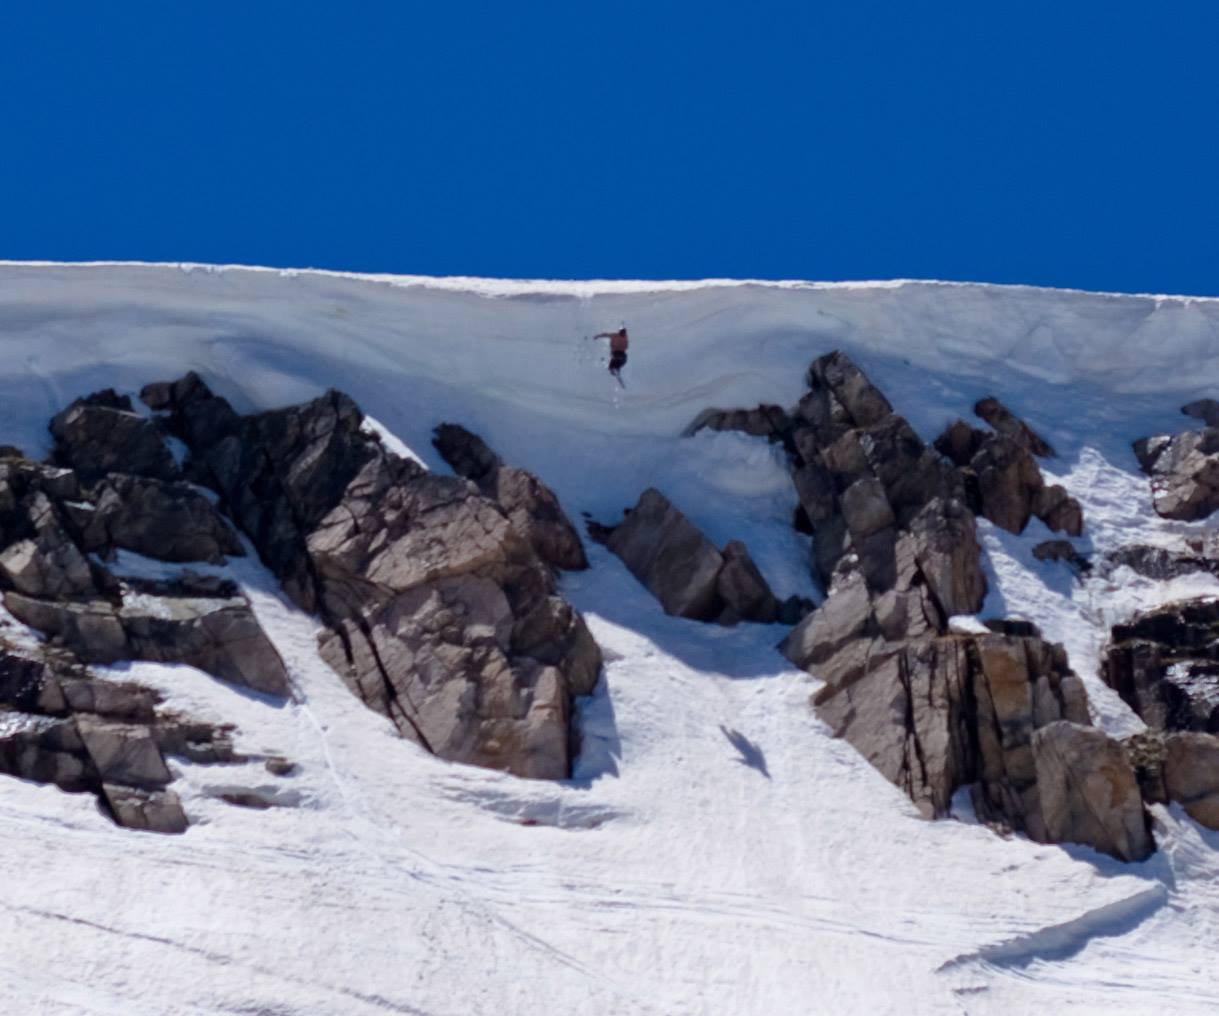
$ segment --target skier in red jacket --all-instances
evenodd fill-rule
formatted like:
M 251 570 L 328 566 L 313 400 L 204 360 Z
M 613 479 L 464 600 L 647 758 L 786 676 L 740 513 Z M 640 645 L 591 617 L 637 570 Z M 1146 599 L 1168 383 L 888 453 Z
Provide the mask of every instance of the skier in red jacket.
M 621 370 L 627 361 L 627 351 L 629 344 L 628 333 L 624 324 L 618 331 L 600 333 L 592 337 L 595 339 L 606 338 L 610 340 L 610 349 L 611 353 L 608 370 L 614 375 L 620 385 L 625 387 L 621 377 Z

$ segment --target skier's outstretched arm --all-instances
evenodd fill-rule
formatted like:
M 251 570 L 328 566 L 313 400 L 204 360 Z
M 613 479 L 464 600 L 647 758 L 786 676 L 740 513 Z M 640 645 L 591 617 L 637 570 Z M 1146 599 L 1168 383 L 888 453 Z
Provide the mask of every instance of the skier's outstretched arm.
M 613 338 L 613 333 L 604 332 L 592 336 L 593 339 L 608 338 Z

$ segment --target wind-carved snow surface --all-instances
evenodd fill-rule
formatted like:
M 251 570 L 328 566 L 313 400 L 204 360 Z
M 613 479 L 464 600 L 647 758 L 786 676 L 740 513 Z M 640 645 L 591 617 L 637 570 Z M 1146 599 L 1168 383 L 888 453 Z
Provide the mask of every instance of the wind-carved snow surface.
M 1172 809 L 1156 809 L 1159 852 L 1142 865 L 1122 865 L 1087 850 L 998 837 L 961 808 L 960 821 L 923 822 L 905 797 L 814 718 L 806 702 L 817 684 L 774 652 L 783 628 L 751 625 L 727 629 L 669 618 L 610 554 L 591 546 L 591 570 L 562 580 L 607 654 L 604 681 L 581 709 L 583 748 L 572 781 L 552 785 L 440 762 L 395 736 L 388 721 L 361 706 L 316 656 L 317 622 L 290 606 L 253 555 L 219 571 L 239 582 L 289 666 L 297 701 L 277 704 L 183 667 L 134 662 L 102 673 L 155 685 L 180 712 L 235 725 L 238 750 L 294 759 L 296 773 L 276 779 L 255 762 L 233 768 L 170 762 L 193 826 L 180 838 L 134 833 L 111 826 L 88 797 L 0 778 L 0 830 L 7 855 L 0 881 L 0 991 L 10 1012 L 129 1014 L 663 1014 L 1212 1013 L 1219 1001 L 1213 958 L 1219 923 L 1219 839 Z M 794 498 L 778 451 L 735 433 L 676 437 L 703 407 L 796 402 L 809 360 L 836 347 L 853 356 L 927 440 L 984 394 L 997 395 L 1060 449 L 1046 470 L 1084 504 L 1090 550 L 1166 540 L 1196 527 L 1157 521 L 1128 444 L 1137 437 L 1184 428 L 1178 406 L 1219 386 L 1219 303 L 946 284 L 542 283 L 408 279 L 186 266 L 0 265 L 0 441 L 45 453 L 47 418 L 77 395 L 111 385 L 124 392 L 195 369 L 243 412 L 307 399 L 332 386 L 352 394 L 390 445 L 443 469 L 429 442 L 432 426 L 453 419 L 482 434 L 507 461 L 534 471 L 557 490 L 568 511 L 611 521 L 649 485 L 659 486 L 717 542 L 742 538 L 779 594 L 815 595 L 807 571 L 808 541 L 790 527 Z M 1210 577 L 1157 584 L 1124 572 L 1082 584 L 1030 552 L 1047 534 L 1036 521 L 1018 538 L 981 523 L 992 589 L 984 614 L 1030 618 L 1067 647 L 1101 724 L 1118 733 L 1141 725 L 1096 676 L 1097 655 L 1112 621 L 1169 597 L 1219 589 Z M 625 321 L 633 337 L 624 392 L 614 384 L 590 335 Z M 232 807 L 218 796 L 243 789 L 276 801 L 268 811 Z M 155 574 L 166 566 L 123 555 L 128 574 Z

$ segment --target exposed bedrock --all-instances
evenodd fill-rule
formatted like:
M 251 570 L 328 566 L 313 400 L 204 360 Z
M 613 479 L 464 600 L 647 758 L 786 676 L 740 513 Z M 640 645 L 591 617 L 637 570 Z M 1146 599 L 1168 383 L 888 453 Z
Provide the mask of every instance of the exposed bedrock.
M 40 646 L 0 645 L 0 710 L 6 718 L 0 741 L 0 771 L 96 796 L 103 810 L 122 826 L 162 832 L 181 832 L 188 820 L 174 791 L 164 755 L 177 754 L 199 762 L 224 762 L 236 759 L 225 730 L 159 711 L 160 695 L 138 685 L 99 679 L 83 664 L 141 660 L 189 664 L 213 675 L 279 698 L 290 694 L 286 669 L 247 603 L 230 583 L 184 572 L 162 579 L 127 579 L 113 574 L 107 563 L 118 548 L 170 562 L 222 562 L 225 555 L 243 553 L 239 539 L 205 495 L 177 479 L 180 474 L 160 424 L 135 413 L 128 398 L 108 390 L 76 401 L 52 421 L 56 465 L 30 461 L 14 448 L 0 449 L 0 590 L 7 611 L 48 640 Z
M 1204 598 L 1165 605 L 1136 615 L 1112 629 L 1111 638 L 1102 655 L 1102 677 L 1153 730 L 1219 732 L 1219 600 Z
M 983 433 L 959 421 L 936 448 L 928 448 L 863 373 L 840 352 L 815 359 L 807 374 L 809 389 L 778 438 L 788 447 L 803 519 L 814 538 L 814 571 L 828 589 L 825 601 L 794 628 L 780 647 L 790 660 L 825 682 L 812 699 L 817 714 L 908 795 L 927 818 L 946 815 L 955 792 L 969 786 L 979 817 L 1044 842 L 1080 842 L 1129 861 L 1144 858 L 1154 849 L 1133 766 L 1118 743 L 1091 727 L 1085 694 L 1061 647 L 1045 641 L 1028 622 L 991 621 L 988 633 L 952 632 L 951 617 L 978 613 L 987 592 L 973 508 L 985 510 L 1000 524 L 1019 532 L 1034 513 L 1073 533 L 1079 530 L 1078 506 L 1059 488 L 1046 488 L 1032 455 L 1053 453 L 1047 444 L 994 400 L 983 400 L 977 410 L 997 431 Z M 729 412 L 714 419 L 738 422 Z M 750 420 L 771 419 L 759 411 Z
M 1143 471 L 1149 476 L 1154 508 L 1159 516 L 1177 520 L 1193 521 L 1206 518 L 1219 508 L 1219 422 L 1214 401 L 1208 399 L 1188 404 L 1181 410 L 1187 415 L 1204 420 L 1207 426 L 1173 435 L 1162 435 L 1144 438 L 1134 443 L 1133 450 Z
M 48 646 L 40 650 L 19 648 L 0 644 L 0 715 L 4 719 L 0 742 L 0 772 L 37 782 L 53 784 L 70 793 L 93 793 L 103 811 L 123 827 L 167 833 L 183 832 L 189 823 L 179 799 L 170 786 L 173 777 L 165 758 L 176 754 L 201 763 L 238 762 L 226 729 L 191 721 L 161 711 L 161 695 L 137 684 L 97 679 L 68 651 Z
M 475 483 L 483 494 L 500 505 L 517 531 L 527 539 L 540 558 L 553 567 L 565 570 L 587 569 L 588 564 L 578 532 L 562 509 L 556 495 L 536 477 L 522 469 L 505 465 L 481 438 L 457 424 L 445 423 L 436 428 L 433 444 L 455 473 Z
M 334 390 L 306 404 L 241 417 L 192 373 L 177 381 L 147 386 L 141 397 L 190 448 L 187 473 L 211 488 L 295 601 L 327 623 L 321 652 L 363 702 L 390 717 L 401 733 L 441 757 L 539 778 L 561 778 L 569 775 L 574 737 L 572 697 L 592 692 L 601 665 L 600 652 L 580 615 L 558 596 L 551 566 L 580 566 L 579 544 L 549 491 L 528 474 L 504 467 L 481 441 L 464 431 L 451 450 L 456 469 L 477 479 L 431 474 L 414 462 L 392 454 L 365 428 L 363 415 L 351 399 Z
M 810 609 L 812 604 L 795 597 L 780 603 L 740 541 L 731 541 L 720 551 L 694 524 L 659 491 L 650 487 L 617 525 L 611 527 L 594 523 L 590 524 L 590 534 L 605 545 L 624 562 L 628 569 L 659 601 L 667 614 L 696 620 L 732 624 L 742 621 L 794 623 Z

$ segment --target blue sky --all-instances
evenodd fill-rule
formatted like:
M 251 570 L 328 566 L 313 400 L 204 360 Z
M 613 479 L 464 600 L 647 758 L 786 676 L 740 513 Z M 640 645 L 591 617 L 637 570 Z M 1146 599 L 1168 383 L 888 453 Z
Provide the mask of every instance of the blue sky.
M 188 260 L 415 273 L 547 277 L 949 278 L 1121 290 L 1219 295 L 1219 6 L 1213 3 L 978 2 L 635 3 L 181 2 L 7 4 L 0 18 L 0 258 Z

